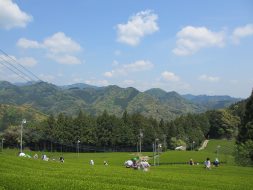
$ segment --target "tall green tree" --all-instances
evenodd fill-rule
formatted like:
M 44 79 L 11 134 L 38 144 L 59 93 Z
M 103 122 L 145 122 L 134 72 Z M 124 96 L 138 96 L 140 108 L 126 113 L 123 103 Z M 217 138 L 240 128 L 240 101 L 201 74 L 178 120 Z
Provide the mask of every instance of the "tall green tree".
M 238 133 L 237 143 L 236 160 L 239 164 L 244 165 L 253 165 L 253 89 L 251 95 L 249 98 L 248 98 L 245 109 L 245 114 L 241 123 L 241 125 L 239 129 L 239 135 Z
M 211 111 L 207 112 L 209 118 L 210 126 L 210 130 L 208 134 L 210 135 L 210 138 L 233 138 L 237 136 L 237 134 L 238 130 L 237 130 L 240 123 L 240 118 L 237 116 L 232 115 L 228 110 L 213 110 L 215 111 Z

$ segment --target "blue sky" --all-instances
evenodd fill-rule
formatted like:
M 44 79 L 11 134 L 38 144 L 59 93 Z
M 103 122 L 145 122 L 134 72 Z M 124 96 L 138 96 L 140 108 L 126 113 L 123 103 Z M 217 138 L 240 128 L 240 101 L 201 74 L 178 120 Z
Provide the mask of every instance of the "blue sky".
M 59 0 L 45 0 L 41 1 L 27 0 L 0 0 L 0 48 L 21 64 L 45 81 L 59 85 L 78 83 L 85 83 L 98 86 L 115 85 L 122 87 L 132 86 L 142 91 L 152 88 L 161 88 L 167 91 L 176 91 L 181 94 L 192 93 L 190 94 L 227 95 L 244 98 L 249 96 L 253 86 L 253 1 L 249 0 L 216 0 L 209 1 L 195 0 L 179 0 L 175 1 L 159 0 L 131 0 L 127 1 L 111 0 L 104 1 L 92 0 L 73 1 Z M 13 82 L 24 82 L 23 78 L 14 74 L 1 63 L 0 68 L 0 80 L 7 80 Z M 0 62 L 7 58 L 0 54 Z

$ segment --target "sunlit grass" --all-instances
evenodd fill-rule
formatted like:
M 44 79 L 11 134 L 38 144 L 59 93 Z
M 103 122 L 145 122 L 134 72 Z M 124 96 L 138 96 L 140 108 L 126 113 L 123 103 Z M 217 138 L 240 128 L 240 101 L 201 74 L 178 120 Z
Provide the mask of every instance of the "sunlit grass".
M 212 159 L 216 154 L 211 151 L 190 151 L 182 152 L 170 151 L 162 154 L 160 159 L 161 165 L 151 167 L 150 171 L 146 172 L 139 170 L 128 169 L 123 166 L 124 161 L 133 157 L 135 153 L 79 153 L 79 157 L 77 153 L 63 153 L 65 160 L 64 164 L 57 161 L 61 153 L 45 153 L 51 158 L 57 159 L 46 162 L 39 159 L 16 157 L 18 150 L 5 150 L 0 155 L 0 189 L 91 189 L 173 189 L 232 189 L 241 189 L 248 190 L 253 189 L 253 168 L 236 166 L 229 163 L 223 164 L 219 167 L 214 167 L 210 170 L 205 170 L 201 162 L 199 165 L 191 166 L 187 164 L 173 165 L 165 165 L 165 163 L 179 161 L 186 162 L 191 158 L 202 161 L 209 155 Z M 90 167 L 89 163 L 90 158 L 95 161 L 95 165 Z M 110 166 L 103 166 L 104 159 L 108 162 Z M 34 156 L 35 152 L 25 151 Z M 152 153 L 142 153 L 145 155 L 152 155 Z M 39 156 L 43 153 L 38 152 Z M 150 161 L 152 164 L 152 157 Z

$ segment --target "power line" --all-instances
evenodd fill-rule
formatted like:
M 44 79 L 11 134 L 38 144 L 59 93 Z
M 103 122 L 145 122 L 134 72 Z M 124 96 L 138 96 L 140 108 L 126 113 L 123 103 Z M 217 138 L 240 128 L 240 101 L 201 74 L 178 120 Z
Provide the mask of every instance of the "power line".
M 8 58 L 13 62 L 17 64 L 17 65 L 21 67 L 27 72 L 34 77 L 40 81 L 43 81 L 33 73 L 27 69 L 16 60 L 10 56 L 5 52 L 1 49 L 0 48 L 0 52 L 1 52 Z M 27 76 L 28 76 L 28 75 L 21 71 L 11 63 L 8 61 L 7 61 L 10 65 L 19 71 L 23 74 Z M 29 77 L 31 76 L 27 77 L 32 81 L 34 81 Z
M 2 62 L 0 60 L 0 64 L 1 64 L 11 71 L 18 75 L 20 77 L 29 82 L 29 80 L 15 71 L 8 66 Z M 1 57 L 0 57 L 1 59 L 3 58 Z M 4 61 L 6 62 L 5 59 Z
M 37 82 L 43 82 L 42 80 L 30 71 L 23 66 L 17 61 L 2 50 L 0 48 L 0 52 L 4 53 L 3 54 L 3 56 L 0 56 L 0 64 L 1 64 L 7 68 L 9 70 L 14 73 L 21 78 L 28 82 L 33 81 L 34 81 L 32 77 L 27 74 L 28 73 L 40 81 Z M 19 68 L 18 69 L 15 65 L 15 63 L 19 66 L 23 68 L 27 73 L 26 73 Z M 33 110 L 36 112 L 43 115 L 48 116 L 47 114 L 40 112 L 36 110 Z M 38 86 L 39 88 L 41 87 L 39 86 Z
M 9 60 L 3 59 L 7 57 L 6 56 L 2 57 L 4 56 L 0 56 L 0 57 L 4 62 L 8 64 L 8 66 L 10 66 L 16 70 L 15 74 L 16 72 L 16 75 L 18 71 L 19 72 L 24 75 L 30 80 L 34 80 L 31 78 L 30 77 L 30 76 L 25 73 L 18 68 L 13 65 Z M 11 71 L 15 72 L 12 70 L 11 70 Z M 7 67 L 6 64 L 5 66 Z

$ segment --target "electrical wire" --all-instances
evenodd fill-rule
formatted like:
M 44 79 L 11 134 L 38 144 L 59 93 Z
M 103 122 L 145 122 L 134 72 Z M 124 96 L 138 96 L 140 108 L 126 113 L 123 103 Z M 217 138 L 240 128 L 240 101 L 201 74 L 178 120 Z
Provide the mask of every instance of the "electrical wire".
M 35 81 L 33 79 L 25 73 L 13 65 L 13 62 L 16 64 L 26 71 L 28 73 L 37 79 L 39 82 L 42 81 L 42 80 L 29 70 L 27 69 L 16 60 L 10 56 L 5 52 L 1 49 L 0 48 L 0 53 L 1 51 L 4 56 L 5 54 L 5 57 L 9 59 L 8 61 L 6 61 L 5 59 L 5 62 L 9 62 L 7 63 L 17 70 L 28 77 L 31 81 Z M 0 57 L 1 58 L 4 60 L 3 58 L 4 57 Z M 11 62 L 11 61 L 12 61 L 12 64 Z M 12 60 L 10 61 L 9 60 Z
M 26 81 L 28 82 L 30 81 L 19 73 L 14 70 L 7 65 L 0 61 L 0 65 L 1 64 L 4 66 L 9 70 L 13 72 L 17 75 L 22 78 Z M 1 56 L 0 58 L 5 62 L 6 62 Z M 27 77 L 27 76 L 26 75 L 26 77 Z

